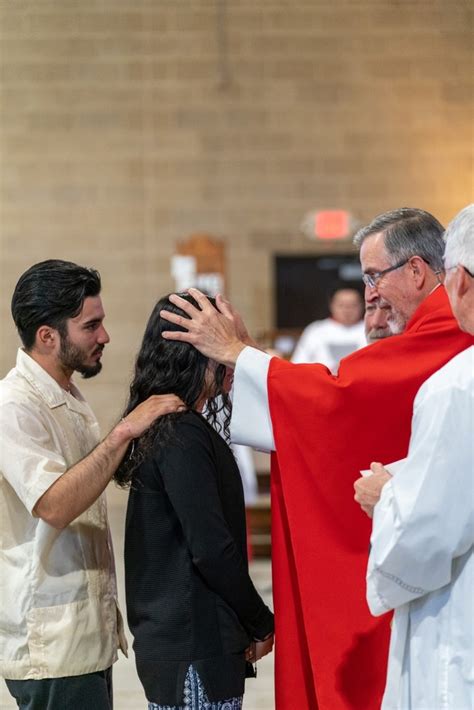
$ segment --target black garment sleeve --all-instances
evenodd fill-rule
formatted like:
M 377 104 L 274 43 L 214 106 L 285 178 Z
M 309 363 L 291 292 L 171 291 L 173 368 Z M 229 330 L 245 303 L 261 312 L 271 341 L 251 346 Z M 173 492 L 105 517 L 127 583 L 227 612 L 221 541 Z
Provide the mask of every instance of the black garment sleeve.
M 251 636 L 261 638 L 273 631 L 273 615 L 261 598 L 254 586 L 249 575 L 246 563 L 239 551 L 225 519 L 219 494 L 217 464 L 209 433 L 201 422 L 187 418 L 180 423 L 178 434 L 180 441 L 167 447 L 165 452 L 158 457 L 157 463 L 166 492 L 179 520 L 195 566 L 210 588 L 222 597 L 236 613 L 244 627 Z

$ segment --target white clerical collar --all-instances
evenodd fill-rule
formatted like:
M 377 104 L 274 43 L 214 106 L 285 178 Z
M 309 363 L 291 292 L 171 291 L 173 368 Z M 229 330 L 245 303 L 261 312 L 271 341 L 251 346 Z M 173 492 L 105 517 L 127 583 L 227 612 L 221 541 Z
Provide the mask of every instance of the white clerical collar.
M 441 286 L 444 285 L 440 282 L 439 281 L 429 293 L 428 295 L 430 295 L 437 289 Z

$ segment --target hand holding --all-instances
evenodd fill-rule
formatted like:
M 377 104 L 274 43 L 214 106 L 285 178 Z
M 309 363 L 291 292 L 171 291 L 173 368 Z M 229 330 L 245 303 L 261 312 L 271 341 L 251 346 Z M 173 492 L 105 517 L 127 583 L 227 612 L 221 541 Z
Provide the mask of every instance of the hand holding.
M 384 468 L 382 464 L 375 462 L 371 464 L 372 476 L 362 477 L 355 481 L 354 486 L 355 492 L 354 499 L 360 504 L 362 509 L 369 517 L 373 517 L 373 509 L 379 500 L 383 486 L 390 480 L 391 474 Z

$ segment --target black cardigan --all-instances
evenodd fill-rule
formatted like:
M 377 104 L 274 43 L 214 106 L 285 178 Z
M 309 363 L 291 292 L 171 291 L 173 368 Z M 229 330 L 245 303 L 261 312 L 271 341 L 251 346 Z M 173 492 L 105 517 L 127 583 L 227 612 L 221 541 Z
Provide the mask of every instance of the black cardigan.
M 273 616 L 257 592 L 248 574 L 244 498 L 239 470 L 229 447 L 199 413 L 188 411 L 178 419 L 175 440 L 156 452 L 139 467 L 128 501 L 125 541 L 125 570 L 128 622 L 133 635 L 138 674 L 149 701 L 166 705 L 181 705 L 185 674 L 191 662 L 201 676 L 211 702 L 242 695 L 244 688 L 245 666 L 244 651 L 253 638 L 262 638 L 273 630 Z

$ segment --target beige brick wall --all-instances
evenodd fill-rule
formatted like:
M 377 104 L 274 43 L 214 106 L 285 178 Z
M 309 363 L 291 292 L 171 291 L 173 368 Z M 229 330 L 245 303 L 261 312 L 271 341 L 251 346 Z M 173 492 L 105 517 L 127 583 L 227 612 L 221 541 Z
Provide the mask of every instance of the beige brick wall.
M 9 298 L 19 274 L 34 261 L 59 256 L 98 267 L 103 275 L 105 302 L 112 339 L 101 376 L 85 387 L 105 426 L 113 420 L 123 402 L 131 365 L 146 317 L 156 297 L 172 288 L 168 264 L 176 241 L 198 230 L 213 233 L 227 240 L 231 297 L 255 329 L 270 326 L 272 315 L 272 255 L 277 252 L 315 249 L 297 231 L 304 212 L 319 207 L 347 207 L 362 221 L 385 209 L 403 205 L 424 206 L 446 221 L 472 197 L 472 135 L 472 3 L 466 0 L 194 0 L 1 0 L 1 247 L 2 273 L 0 366 L 2 375 L 13 361 L 17 340 L 9 317 Z

